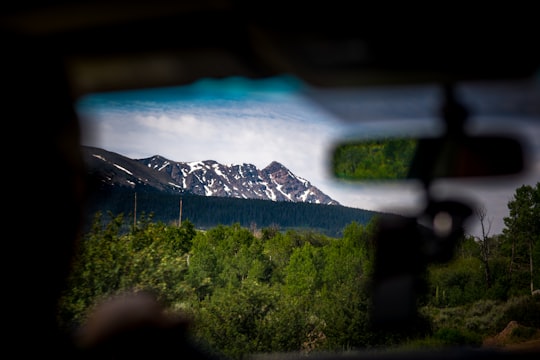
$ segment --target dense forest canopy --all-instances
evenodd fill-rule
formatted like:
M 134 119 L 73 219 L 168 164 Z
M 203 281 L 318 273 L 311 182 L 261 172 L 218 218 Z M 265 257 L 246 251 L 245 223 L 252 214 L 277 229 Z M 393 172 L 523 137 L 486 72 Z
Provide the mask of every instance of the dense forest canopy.
M 172 312 L 181 312 L 193 319 L 192 338 L 202 348 L 236 360 L 253 353 L 339 351 L 399 346 L 439 346 L 458 345 L 477 346 L 503 329 L 511 321 L 517 321 L 521 327 L 515 336 L 526 339 L 536 336 L 540 327 L 540 296 L 533 296 L 540 286 L 540 182 L 534 186 L 524 185 L 516 189 L 514 197 L 508 204 L 509 214 L 505 219 L 506 227 L 501 235 L 477 237 L 466 236 L 459 242 L 454 259 L 447 263 L 430 265 L 427 270 L 428 289 L 417 305 L 425 325 L 406 333 L 380 333 L 369 327 L 370 294 L 368 290 L 374 263 L 374 237 L 377 227 L 377 216 L 366 224 L 352 222 L 345 226 L 340 237 L 332 237 L 313 230 L 283 230 L 276 226 L 250 228 L 237 224 L 216 226 L 206 230 L 199 230 L 186 218 L 180 226 L 153 220 L 152 214 L 139 216 L 135 225 L 124 214 L 96 213 L 92 228 L 82 237 L 69 282 L 59 306 L 58 321 L 67 332 L 82 326 L 95 304 L 116 294 L 145 291 L 151 292 Z

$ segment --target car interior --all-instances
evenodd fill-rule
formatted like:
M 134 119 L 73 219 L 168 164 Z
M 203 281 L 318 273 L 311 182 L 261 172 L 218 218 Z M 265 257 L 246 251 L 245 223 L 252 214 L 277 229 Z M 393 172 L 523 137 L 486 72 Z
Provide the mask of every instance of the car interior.
M 4 119 L 4 186 L 9 193 L 4 199 L 5 221 L 3 276 L 4 312 L 7 319 L 5 349 L 17 357 L 50 356 L 66 358 L 92 358 L 113 356 L 112 348 L 84 351 L 57 327 L 57 304 L 68 275 L 81 231 L 88 186 L 80 146 L 82 125 L 73 104 L 87 94 L 192 84 L 201 79 L 222 79 L 240 77 L 256 80 L 289 74 L 309 85 L 306 96 L 347 123 L 373 121 L 346 109 L 354 108 L 356 90 L 366 93 L 388 88 L 430 85 L 440 89 L 440 101 L 434 111 L 440 119 L 440 131 L 428 136 L 391 129 L 381 136 L 365 138 L 354 131 L 334 145 L 328 168 L 337 179 L 354 184 L 373 181 L 391 182 L 417 180 L 421 183 L 423 206 L 409 218 L 383 217 L 375 241 L 377 249 L 371 286 L 372 318 L 378 331 L 406 332 L 418 324 L 419 316 L 416 302 L 424 288 L 426 266 L 451 261 L 458 240 L 464 236 L 463 225 L 476 214 L 468 199 L 439 196 L 438 179 L 476 179 L 480 184 L 490 178 L 515 176 L 536 169 L 527 137 L 515 133 L 513 124 L 486 125 L 475 133 L 474 115 L 459 96 L 462 86 L 472 84 L 495 88 L 501 84 L 518 85 L 515 94 L 530 97 L 516 105 L 540 127 L 540 73 L 540 51 L 537 45 L 537 19 L 532 5 L 492 5 L 476 10 L 465 4 L 445 3 L 416 8 L 408 4 L 376 4 L 345 2 L 251 2 L 242 0 L 154 1 L 91 0 L 75 2 L 49 0 L 40 2 L 24 1 L 4 4 L 0 19 L 3 53 L 1 61 Z M 167 319 L 145 298 L 135 299 L 124 308 L 104 309 L 103 317 L 112 318 L 123 311 L 150 318 L 160 333 L 144 332 L 133 338 L 122 338 L 124 353 L 113 358 L 158 357 L 173 353 L 188 358 L 222 358 L 204 353 L 182 338 L 187 326 L 183 319 Z M 469 358 L 537 358 L 540 347 L 518 351 L 458 346 L 444 349 L 337 352 L 311 355 L 320 358 Z M 413 147 L 396 160 L 396 167 L 408 164 L 385 178 L 376 170 L 384 165 L 373 161 L 371 170 L 342 165 L 378 146 L 402 146 L 406 143 Z M 253 358 L 303 358 L 300 353 L 252 354 Z M 420 229 L 417 222 L 428 224 Z

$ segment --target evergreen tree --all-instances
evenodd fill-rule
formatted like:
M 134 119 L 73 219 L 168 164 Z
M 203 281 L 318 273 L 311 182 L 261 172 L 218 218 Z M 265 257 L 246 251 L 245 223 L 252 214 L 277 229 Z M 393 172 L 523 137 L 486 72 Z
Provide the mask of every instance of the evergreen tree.
M 539 270 L 534 268 L 540 261 L 538 256 L 540 239 L 540 181 L 534 187 L 529 185 L 523 185 L 516 189 L 513 199 L 508 203 L 509 215 L 503 219 L 506 227 L 503 232 L 506 241 L 510 246 L 510 261 L 508 271 L 512 276 L 520 272 L 523 267 L 528 268 L 529 276 L 529 287 L 531 294 L 540 284 Z

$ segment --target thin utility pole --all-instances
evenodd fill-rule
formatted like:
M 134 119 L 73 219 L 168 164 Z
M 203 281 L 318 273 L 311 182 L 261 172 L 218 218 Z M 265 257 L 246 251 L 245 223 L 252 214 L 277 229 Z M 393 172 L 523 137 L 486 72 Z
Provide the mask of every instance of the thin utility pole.
M 179 217 L 178 224 L 179 228 L 181 226 L 182 218 L 182 197 L 180 197 L 179 204 Z
M 135 231 L 136 225 L 136 221 L 137 205 L 137 194 L 135 191 L 134 196 L 134 209 L 133 224 L 133 228 Z

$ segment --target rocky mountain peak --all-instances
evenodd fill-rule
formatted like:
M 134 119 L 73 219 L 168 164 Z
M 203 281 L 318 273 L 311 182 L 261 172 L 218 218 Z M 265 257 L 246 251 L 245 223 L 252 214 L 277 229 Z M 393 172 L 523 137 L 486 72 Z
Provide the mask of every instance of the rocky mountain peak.
M 283 170 L 287 170 L 284 165 L 279 162 L 275 161 L 272 161 L 269 165 L 264 168 L 263 171 L 270 173 L 274 173 Z
M 335 205 L 340 204 L 328 196 L 304 179 L 295 175 L 280 162 L 274 161 L 261 170 L 252 164 L 223 165 L 213 160 L 190 162 L 179 162 L 170 160 L 158 155 L 143 159 L 134 160 L 118 154 L 95 148 L 84 148 L 85 157 L 92 173 L 100 175 L 102 181 L 115 186 L 126 186 L 131 187 L 144 186 L 174 193 L 186 192 L 198 195 L 229 197 L 278 201 L 302 202 Z

